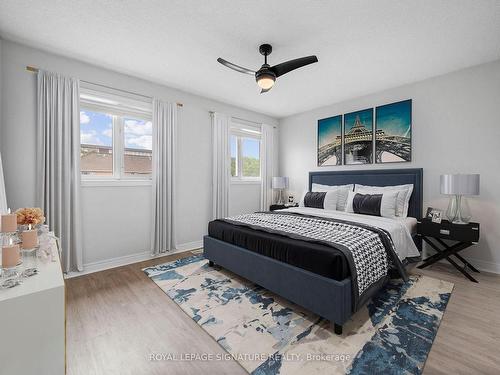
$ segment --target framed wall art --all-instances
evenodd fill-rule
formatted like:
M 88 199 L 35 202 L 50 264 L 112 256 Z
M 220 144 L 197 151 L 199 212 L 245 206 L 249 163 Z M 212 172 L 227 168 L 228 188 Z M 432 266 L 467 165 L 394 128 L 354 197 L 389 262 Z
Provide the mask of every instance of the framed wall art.
M 342 115 L 340 115 L 318 120 L 317 133 L 317 160 L 318 166 L 329 166 L 342 165 Z
M 371 164 L 373 161 L 373 108 L 372 108 L 349 113 L 344 115 L 344 131 L 343 135 L 344 149 L 344 162 L 346 165 L 361 164 Z
M 412 155 L 412 100 L 406 100 L 377 107 L 375 115 L 375 124 L 376 128 L 375 137 L 375 156 L 376 163 L 410 162 Z

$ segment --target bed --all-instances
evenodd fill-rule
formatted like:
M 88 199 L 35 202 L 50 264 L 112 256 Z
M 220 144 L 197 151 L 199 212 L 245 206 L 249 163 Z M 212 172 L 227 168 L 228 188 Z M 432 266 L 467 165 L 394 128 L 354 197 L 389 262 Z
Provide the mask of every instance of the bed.
M 209 235 L 204 237 L 204 255 L 212 266 L 216 264 L 241 276 L 333 322 L 336 334 L 341 334 L 343 325 L 359 307 L 366 303 L 370 296 L 381 288 L 385 278 L 371 286 L 372 293 L 365 293 L 357 298 L 358 275 L 346 260 L 346 254 L 338 249 L 325 246 L 321 241 L 309 241 L 298 235 L 272 231 L 223 219 L 209 222 Z M 408 184 L 413 184 L 413 190 L 408 207 L 408 218 L 399 220 L 393 219 L 377 218 L 376 229 L 389 235 L 398 247 L 398 241 L 408 244 L 403 237 L 411 235 L 417 219 L 422 216 L 422 185 L 423 173 L 422 169 L 388 169 L 390 170 L 332 171 L 309 172 L 309 191 L 313 184 L 332 185 L 358 184 L 377 186 L 390 186 Z M 290 214 L 296 220 L 311 220 L 320 223 L 352 221 L 356 220 L 359 226 L 374 229 L 370 224 L 375 218 L 360 218 L 367 215 L 348 214 L 337 212 L 322 212 L 312 208 L 296 208 L 280 213 L 280 218 Z M 416 234 L 413 240 L 418 249 L 422 248 Z M 406 257 L 398 252 L 397 258 L 414 258 L 415 254 L 411 257 Z M 351 276 L 356 274 L 355 281 Z

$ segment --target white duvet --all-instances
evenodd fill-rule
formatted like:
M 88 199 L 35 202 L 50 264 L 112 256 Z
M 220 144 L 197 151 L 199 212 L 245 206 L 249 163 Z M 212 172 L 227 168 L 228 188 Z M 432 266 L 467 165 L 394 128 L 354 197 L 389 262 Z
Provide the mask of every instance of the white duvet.
M 408 258 L 421 256 L 414 243 L 405 220 L 398 218 L 389 218 L 351 213 L 340 211 L 319 209 L 304 207 L 293 207 L 285 210 L 284 211 L 320 217 L 331 218 L 355 222 L 372 226 L 385 230 L 390 234 L 394 244 L 396 252 L 401 261 Z

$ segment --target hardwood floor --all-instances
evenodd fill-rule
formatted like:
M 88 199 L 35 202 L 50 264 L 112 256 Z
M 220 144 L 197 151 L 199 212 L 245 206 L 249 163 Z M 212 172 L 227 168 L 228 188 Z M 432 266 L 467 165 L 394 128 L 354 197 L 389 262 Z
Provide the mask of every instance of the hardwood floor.
M 68 375 L 121 374 L 228 374 L 235 375 L 247 373 L 234 361 L 171 361 L 167 360 L 151 361 L 150 354 L 206 353 L 215 355 L 225 353 L 223 349 L 155 285 L 141 270 L 145 267 L 177 259 L 192 254 L 187 252 L 67 280 L 67 371 Z M 471 283 L 452 268 L 444 264 L 436 264 L 425 271 L 416 270 L 412 271 L 455 283 L 455 288 L 425 367 L 424 374 L 499 374 L 500 368 L 500 275 L 481 273 L 478 277 L 480 284 Z
M 482 272 L 474 275 L 479 280 L 478 284 L 469 281 L 450 265 L 440 263 L 416 272 L 432 277 L 452 282 L 455 286 L 435 340 L 424 369 L 424 374 L 468 374 L 500 374 L 500 275 Z

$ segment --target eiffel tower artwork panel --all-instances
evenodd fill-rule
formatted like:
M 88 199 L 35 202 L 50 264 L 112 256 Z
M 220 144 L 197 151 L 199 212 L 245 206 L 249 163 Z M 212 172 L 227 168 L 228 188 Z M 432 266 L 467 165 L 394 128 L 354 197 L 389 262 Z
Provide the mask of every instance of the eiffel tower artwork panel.
M 317 154 L 318 166 L 331 166 L 342 165 L 342 115 L 340 115 L 318 120 L 318 135 Z
M 369 164 L 373 163 L 373 108 L 372 108 L 349 113 L 344 115 L 344 160 L 346 165 L 363 164 Z
M 377 164 L 378 163 L 410 162 L 412 154 L 412 143 L 411 139 L 412 135 L 412 100 L 411 99 L 377 107 L 375 116 L 376 120 L 376 131 L 375 135 L 376 143 L 375 159 Z

